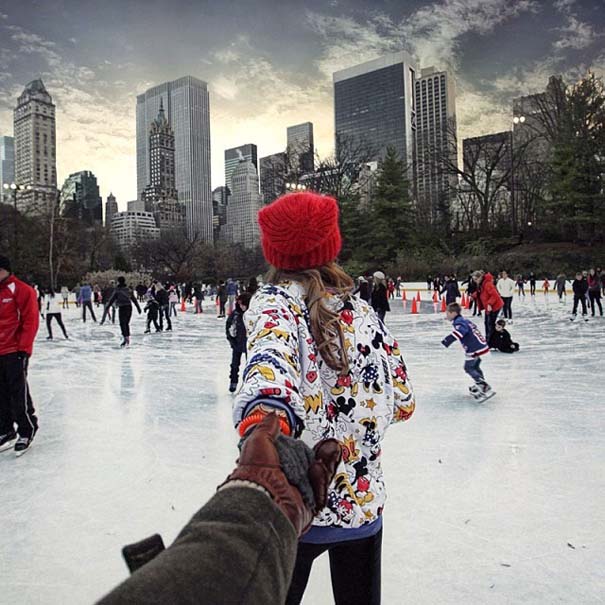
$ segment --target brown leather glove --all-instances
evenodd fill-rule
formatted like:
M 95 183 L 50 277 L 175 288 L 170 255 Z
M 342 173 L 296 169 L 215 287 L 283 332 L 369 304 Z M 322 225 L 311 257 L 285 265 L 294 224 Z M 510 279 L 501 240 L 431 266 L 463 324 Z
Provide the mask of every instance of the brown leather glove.
M 315 497 L 315 506 L 313 510 L 306 504 L 297 488 L 289 482 L 281 468 L 279 456 L 274 443 L 280 434 L 279 416 L 270 413 L 257 425 L 252 433 L 244 442 L 236 468 L 220 487 L 234 480 L 251 482 L 265 489 L 292 524 L 299 537 L 310 527 L 313 517 L 326 505 L 327 491 L 341 458 L 340 444 L 334 439 L 325 440 L 317 444 L 314 449 L 314 459 L 309 466 L 308 475 Z

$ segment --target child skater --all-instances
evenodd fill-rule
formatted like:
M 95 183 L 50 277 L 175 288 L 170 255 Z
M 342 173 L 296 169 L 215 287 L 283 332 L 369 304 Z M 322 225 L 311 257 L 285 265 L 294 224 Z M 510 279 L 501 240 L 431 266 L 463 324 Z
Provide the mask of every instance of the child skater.
M 160 332 L 162 330 L 158 324 L 158 318 L 159 314 L 160 306 L 158 302 L 153 295 L 150 294 L 146 305 L 143 310 L 147 315 L 146 325 L 146 329 L 144 333 L 147 334 L 151 332 L 151 323 L 153 323 L 156 332 Z
M 248 307 L 252 296 L 248 293 L 242 293 L 236 299 L 233 312 L 228 317 L 226 323 L 226 336 L 232 349 L 232 359 L 230 369 L 230 379 L 229 392 L 235 393 L 239 379 L 239 370 L 242 354 L 246 354 L 247 342 L 246 328 L 244 322 L 244 314 Z
M 457 303 L 450 303 L 447 307 L 446 313 L 447 319 L 453 323 L 453 332 L 441 341 L 446 348 L 458 339 L 465 351 L 467 359 L 464 365 L 464 370 L 476 383 L 468 389 L 477 402 L 482 402 L 492 397 L 496 394 L 486 381 L 480 366 L 482 356 L 488 353 L 490 349 L 486 341 L 475 324 L 461 315 L 461 306 Z
M 513 353 L 519 351 L 519 344 L 512 341 L 511 334 L 505 329 L 506 321 L 502 319 L 496 322 L 495 331 L 492 337 L 490 344 L 491 347 L 496 349 L 501 352 L 508 353 Z

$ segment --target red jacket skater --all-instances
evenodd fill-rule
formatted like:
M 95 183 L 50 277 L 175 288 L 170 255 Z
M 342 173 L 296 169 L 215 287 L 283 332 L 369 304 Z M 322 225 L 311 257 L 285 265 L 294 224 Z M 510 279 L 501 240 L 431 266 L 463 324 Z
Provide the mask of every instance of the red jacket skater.
M 482 281 L 478 288 L 477 292 L 472 295 L 477 301 L 479 311 L 487 310 L 488 306 L 491 306 L 491 311 L 498 311 L 503 307 L 504 303 L 493 282 L 493 277 L 489 272 L 484 274 Z
M 37 300 L 35 291 L 28 285 L 18 279 L 14 275 L 10 275 L 4 281 L 0 282 L 0 355 L 5 355 L 17 352 L 24 352 L 31 356 L 35 337 L 39 326 L 39 317 Z

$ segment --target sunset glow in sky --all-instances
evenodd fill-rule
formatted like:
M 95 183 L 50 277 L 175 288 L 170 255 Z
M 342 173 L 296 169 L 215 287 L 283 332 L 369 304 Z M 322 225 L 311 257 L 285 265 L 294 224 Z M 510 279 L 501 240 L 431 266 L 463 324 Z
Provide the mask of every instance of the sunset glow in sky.
M 121 209 L 136 196 L 135 125 L 136 95 L 153 85 L 190 74 L 208 82 L 210 89 L 212 161 L 212 187 L 224 184 L 223 149 L 246 143 L 256 143 L 260 157 L 285 148 L 286 126 L 305 121 L 314 122 L 316 144 L 321 155 L 331 154 L 333 143 L 332 72 L 403 48 L 416 57 L 418 67 L 434 66 L 454 72 L 457 86 L 457 110 L 460 137 L 473 136 L 510 128 L 510 102 L 513 97 L 543 90 L 550 74 L 561 73 L 572 81 L 591 67 L 598 75 L 605 75 L 605 11 L 601 0 L 442 0 L 437 2 L 336 0 L 303 2 L 255 0 L 238 2 L 138 0 L 8 2 L 0 1 L 0 135 L 12 135 L 12 111 L 26 82 L 41 76 L 57 107 L 57 143 L 59 187 L 71 171 L 90 170 L 97 175 L 103 197 L 113 190 Z

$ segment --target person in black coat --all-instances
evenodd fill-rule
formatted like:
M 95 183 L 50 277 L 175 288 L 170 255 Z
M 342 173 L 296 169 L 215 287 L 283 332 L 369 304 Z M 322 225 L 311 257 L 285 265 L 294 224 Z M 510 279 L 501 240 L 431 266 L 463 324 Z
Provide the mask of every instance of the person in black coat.
M 160 327 L 157 322 L 159 313 L 159 305 L 156 299 L 151 295 L 144 309 L 147 314 L 147 320 L 145 333 L 151 333 L 150 327 L 152 322 L 154 326 L 157 333 L 161 331 Z
M 384 323 L 386 312 L 390 312 L 390 306 L 388 300 L 388 294 L 386 284 L 386 279 L 384 273 L 380 271 L 373 273 L 374 285 L 371 296 L 371 305 L 380 319 Z
M 107 302 L 107 307 L 115 303 L 118 308 L 118 312 L 120 327 L 123 338 L 122 347 L 130 345 L 130 321 L 132 314 L 132 303 L 137 309 L 140 315 L 141 309 L 135 296 L 132 290 L 126 285 L 124 276 L 118 277 L 118 284 L 113 294 Z
M 358 278 L 358 285 L 353 294 L 359 295 L 359 298 L 369 303 L 371 298 L 371 292 L 370 285 L 363 275 Z
M 490 348 L 494 348 L 501 352 L 512 353 L 519 351 L 519 344 L 512 341 L 511 335 L 505 328 L 506 324 L 505 320 L 498 320 L 496 323 L 495 330 L 489 344 Z
M 164 330 L 164 319 L 166 322 L 166 331 L 172 331 L 172 325 L 170 315 L 169 293 L 160 282 L 155 284 L 156 289 L 155 292 L 155 298 L 159 306 L 159 320 L 160 330 Z
M 577 314 L 578 303 L 581 303 L 582 309 L 582 314 L 585 318 L 587 314 L 586 296 L 588 291 L 588 283 L 581 272 L 577 272 L 575 279 L 572 283 L 572 288 L 574 295 L 573 309 L 572 314 L 574 319 Z
M 243 293 L 236 298 L 234 311 L 228 317 L 226 323 L 226 336 L 232 349 L 232 357 L 230 369 L 230 383 L 229 390 L 232 394 L 236 390 L 239 379 L 239 369 L 242 355 L 246 354 L 247 346 L 247 335 L 244 320 L 244 314 L 249 305 L 251 297 L 249 293 Z
M 446 304 L 448 304 L 456 302 L 457 298 L 461 296 L 458 286 L 457 280 L 453 277 L 448 277 L 441 291 L 441 295 L 445 293 L 446 299 Z

